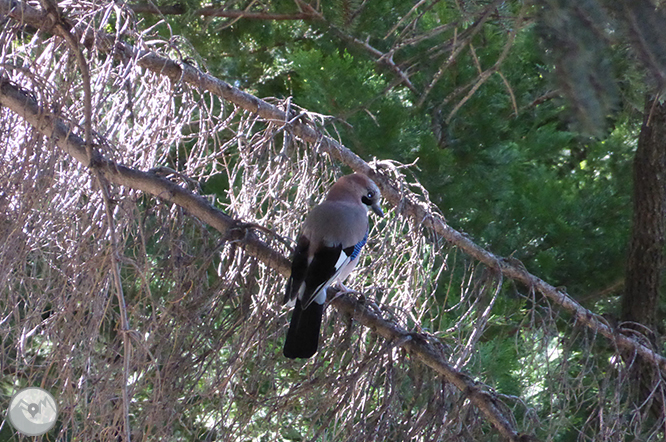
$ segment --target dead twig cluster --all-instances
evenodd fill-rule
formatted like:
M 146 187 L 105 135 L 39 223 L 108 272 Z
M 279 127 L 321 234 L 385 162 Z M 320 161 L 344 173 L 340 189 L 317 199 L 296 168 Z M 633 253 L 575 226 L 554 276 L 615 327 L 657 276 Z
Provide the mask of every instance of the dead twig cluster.
M 345 440 L 483 440 L 498 432 L 507 440 L 526 440 L 528 434 L 546 430 L 553 437 L 571 430 L 565 415 L 586 406 L 589 418 L 574 424 L 576 432 L 620 441 L 630 432 L 655 438 L 662 423 L 647 419 L 646 407 L 632 408 L 624 392 L 627 369 L 614 347 L 637 352 L 663 370 L 663 358 L 631 337 L 621 335 L 601 319 L 514 262 L 493 256 L 447 225 L 405 167 L 389 162 L 368 164 L 318 128 L 309 113 L 284 100 L 260 100 L 167 55 L 168 46 L 157 40 L 147 41 L 129 13 L 114 3 L 81 2 L 60 11 L 76 46 L 59 37 L 46 10 L 2 0 L 0 10 L 9 17 L 0 33 L 0 134 L 4 148 L 0 155 L 0 321 L 2 381 L 6 391 L 37 384 L 54 392 L 61 405 L 56 437 L 98 440 L 165 438 L 179 440 L 318 437 Z M 374 223 L 363 261 L 349 284 L 362 294 L 338 298 L 325 321 L 323 350 L 308 363 L 287 361 L 280 354 L 288 317 L 280 305 L 284 276 L 288 271 L 288 238 L 294 238 L 304 215 L 341 171 L 342 165 L 374 175 L 390 207 L 387 218 Z M 507 348 L 492 348 L 507 340 L 482 339 L 491 327 L 508 327 L 501 336 L 515 336 L 512 348 L 521 364 L 506 372 L 520 383 L 521 396 L 511 395 L 484 367 Z M 521 309 L 521 320 L 503 322 L 498 299 L 511 291 Z M 91 88 L 88 94 L 77 61 L 77 44 L 87 63 Z M 108 198 L 103 192 L 96 174 L 108 181 Z M 123 296 L 118 296 L 113 274 L 119 275 Z M 111 22 L 124 32 L 106 34 Z M 135 45 L 129 45 L 120 35 L 132 35 Z M 509 288 L 508 278 L 525 284 Z

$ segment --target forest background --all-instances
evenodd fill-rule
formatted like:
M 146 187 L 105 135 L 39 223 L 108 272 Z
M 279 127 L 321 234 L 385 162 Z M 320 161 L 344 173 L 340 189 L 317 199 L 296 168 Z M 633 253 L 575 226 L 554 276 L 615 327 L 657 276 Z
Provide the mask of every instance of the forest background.
M 2 149 L 0 167 L 0 322 L 3 407 L 20 387 L 35 385 L 53 392 L 61 412 L 49 439 L 121 440 L 663 440 L 665 434 L 663 250 L 666 209 L 666 105 L 660 97 L 666 75 L 666 22 L 661 4 L 650 1 L 418 1 L 378 0 L 118 3 L 42 1 L 38 3 L 0 1 L 0 89 Z M 364 258 L 348 284 L 356 292 L 337 297 L 329 307 L 319 354 L 309 361 L 288 361 L 280 354 L 289 314 L 281 304 L 289 254 L 302 219 L 336 178 L 353 170 L 370 174 L 382 189 L 387 218 L 374 219 Z M 6 421 L 0 429 L 2 440 L 20 439 Z

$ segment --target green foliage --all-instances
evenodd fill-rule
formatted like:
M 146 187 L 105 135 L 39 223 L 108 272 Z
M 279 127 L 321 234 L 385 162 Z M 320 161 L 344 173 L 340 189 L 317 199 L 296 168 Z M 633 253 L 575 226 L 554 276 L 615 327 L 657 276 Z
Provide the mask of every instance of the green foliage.
M 520 2 L 505 2 L 471 40 L 475 51 L 464 50 L 449 64 L 427 95 L 418 96 L 403 85 L 395 86 L 396 74 L 350 39 L 357 38 L 384 52 L 391 48 L 390 30 L 413 6 L 402 1 L 362 2 L 339 0 L 322 6 L 329 23 L 314 21 L 205 21 L 194 17 L 184 25 L 180 19 L 169 20 L 174 32 L 186 35 L 214 74 L 261 97 L 293 97 L 293 102 L 308 110 L 329 116 L 343 142 L 363 158 L 391 159 L 417 165 L 417 177 L 446 216 L 449 223 L 498 255 L 516 257 L 533 273 L 583 299 L 615 282 L 623 272 L 631 214 L 631 164 L 640 122 L 639 115 L 644 91 L 643 76 L 624 46 L 608 40 L 607 17 L 594 1 L 573 4 L 565 0 L 545 2 L 538 17 L 541 23 L 518 29 L 510 51 L 499 68 L 472 95 L 466 96 L 482 70 L 490 68 L 501 57 L 514 23 L 508 20 L 524 10 Z M 524 371 L 524 353 L 536 352 L 531 367 L 563 363 L 560 347 L 555 336 L 531 336 L 522 330 L 520 313 L 529 303 L 504 288 L 470 368 L 504 395 L 528 396 L 543 414 L 558 406 L 549 402 L 549 381 L 542 372 Z M 405 34 L 419 35 L 451 22 L 452 28 L 396 53 L 396 64 L 410 67 L 410 81 L 422 92 L 451 56 L 447 49 L 458 36 L 473 29 L 474 17 L 449 2 L 434 2 Z M 458 311 L 437 312 L 419 324 L 429 331 L 441 334 L 456 323 Z M 462 299 L 458 289 L 443 284 L 435 295 L 446 308 Z M 223 195 L 228 184 L 211 176 L 203 191 Z M 283 430 L 282 437 L 291 441 L 306 437 L 296 424 Z M 561 417 L 575 427 L 584 424 L 586 409 Z M 583 358 L 574 341 L 566 351 L 569 362 Z M 275 11 L 293 12 L 293 2 L 270 2 Z M 616 306 L 612 299 L 595 300 L 600 310 L 612 312 Z M 558 440 L 572 440 L 574 433 L 552 436 Z M 545 340 L 545 346 L 531 345 L 536 338 Z M 558 87 L 566 102 L 551 92 Z M 588 19 L 598 24 L 595 28 L 586 25 Z M 538 12 L 528 8 L 530 19 Z

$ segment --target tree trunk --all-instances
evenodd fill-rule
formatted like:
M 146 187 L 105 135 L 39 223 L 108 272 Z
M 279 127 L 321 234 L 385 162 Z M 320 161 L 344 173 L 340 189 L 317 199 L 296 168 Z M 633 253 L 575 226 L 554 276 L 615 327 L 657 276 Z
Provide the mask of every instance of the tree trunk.
M 639 323 L 656 333 L 658 300 L 661 275 L 664 258 L 664 233 L 666 222 L 666 105 L 652 99 L 647 99 L 644 120 L 640 135 L 634 161 L 634 210 L 632 234 L 626 271 L 625 290 L 622 302 L 621 320 Z
M 655 345 L 657 341 L 658 305 L 662 266 L 664 262 L 664 233 L 666 220 L 666 103 L 660 103 L 658 98 L 647 98 L 643 123 L 634 160 L 633 183 L 634 216 L 625 279 L 625 290 L 623 295 L 621 317 L 624 327 L 631 328 L 645 335 L 650 344 Z M 654 367 L 634 355 L 627 354 L 624 359 L 631 365 L 632 376 L 635 380 L 637 399 L 639 403 L 647 399 L 654 388 L 660 388 Z M 663 404 L 658 393 L 650 406 L 655 416 L 662 415 Z

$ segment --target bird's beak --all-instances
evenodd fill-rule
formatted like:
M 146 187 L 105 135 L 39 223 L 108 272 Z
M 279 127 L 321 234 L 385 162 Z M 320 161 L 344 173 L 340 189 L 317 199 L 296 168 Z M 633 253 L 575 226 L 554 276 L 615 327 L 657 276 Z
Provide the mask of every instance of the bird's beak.
M 384 216 L 384 213 L 378 203 L 374 203 L 376 204 L 371 205 L 371 208 L 374 213 L 379 216 L 382 217 Z

